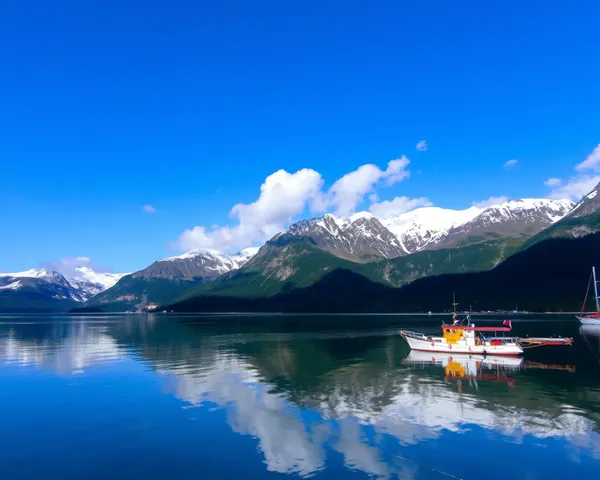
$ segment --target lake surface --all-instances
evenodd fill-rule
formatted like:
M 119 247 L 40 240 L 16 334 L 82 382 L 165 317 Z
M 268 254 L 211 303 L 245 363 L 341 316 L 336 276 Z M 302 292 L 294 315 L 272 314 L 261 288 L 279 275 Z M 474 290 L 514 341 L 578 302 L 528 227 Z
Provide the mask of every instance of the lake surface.
M 209 478 L 273 478 L 283 475 L 320 478 L 501 479 L 596 478 L 600 477 L 600 330 L 581 335 L 577 324 L 552 317 L 512 321 L 518 335 L 576 335 L 576 348 L 545 352 L 528 351 L 524 359 L 503 362 L 410 353 L 397 328 L 439 332 L 440 317 L 380 316 L 88 316 L 0 316 L 0 479 Z

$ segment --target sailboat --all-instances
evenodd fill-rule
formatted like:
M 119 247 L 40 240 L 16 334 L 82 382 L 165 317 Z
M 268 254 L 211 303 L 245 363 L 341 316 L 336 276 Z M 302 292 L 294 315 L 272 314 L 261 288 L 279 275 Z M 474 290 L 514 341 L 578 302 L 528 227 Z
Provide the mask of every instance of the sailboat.
M 595 267 L 592 267 L 592 274 L 589 281 L 593 280 L 594 288 L 594 293 L 596 308 L 596 312 L 589 314 L 584 314 L 585 306 L 589 292 L 589 282 L 588 287 L 582 308 L 582 312 L 577 318 L 582 325 L 596 325 L 600 326 L 600 310 L 597 283 Z

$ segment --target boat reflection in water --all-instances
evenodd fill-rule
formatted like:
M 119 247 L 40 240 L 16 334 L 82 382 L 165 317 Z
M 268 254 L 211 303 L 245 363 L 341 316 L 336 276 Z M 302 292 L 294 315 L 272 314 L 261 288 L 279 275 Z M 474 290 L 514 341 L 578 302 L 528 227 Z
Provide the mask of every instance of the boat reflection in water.
M 527 361 L 520 357 L 491 356 L 450 354 L 421 352 L 412 350 L 402 362 L 415 366 L 439 366 L 443 368 L 445 380 L 454 380 L 458 382 L 459 391 L 463 388 L 462 380 L 468 380 L 468 384 L 477 390 L 480 381 L 504 383 L 511 388 L 515 388 L 516 380 L 509 374 L 527 369 L 566 371 L 572 373 L 576 371 L 575 365 L 569 364 L 548 363 L 533 361 Z M 597 334 L 600 335 L 600 327 Z
M 517 370 L 523 366 L 524 362 L 522 357 L 487 356 L 457 355 L 439 353 L 431 354 L 412 350 L 404 360 L 405 363 L 415 365 L 432 365 L 441 366 L 444 370 L 444 379 L 458 382 L 459 392 L 462 388 L 462 381 L 467 379 L 469 385 L 477 389 L 479 381 L 488 381 L 506 383 L 510 388 L 515 388 L 515 379 L 508 376 L 508 372 Z

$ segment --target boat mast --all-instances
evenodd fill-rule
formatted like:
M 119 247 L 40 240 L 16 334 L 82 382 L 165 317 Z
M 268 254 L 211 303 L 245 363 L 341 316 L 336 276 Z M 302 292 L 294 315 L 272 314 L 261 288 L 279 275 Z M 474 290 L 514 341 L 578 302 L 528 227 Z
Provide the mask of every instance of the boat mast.
M 456 321 L 456 306 L 457 304 L 455 300 L 455 291 L 453 291 L 453 321 Z
M 600 309 L 598 296 L 597 283 L 595 267 L 592 267 L 593 280 L 594 284 L 595 299 L 596 307 L 596 312 L 600 312 Z

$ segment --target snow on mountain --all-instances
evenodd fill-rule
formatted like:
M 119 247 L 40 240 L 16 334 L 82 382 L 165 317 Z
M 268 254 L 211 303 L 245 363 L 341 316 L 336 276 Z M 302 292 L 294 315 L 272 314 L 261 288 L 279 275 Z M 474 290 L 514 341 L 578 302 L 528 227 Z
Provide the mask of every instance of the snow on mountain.
M 0 287 L 0 290 L 5 289 L 7 289 L 18 290 L 18 289 L 23 287 L 23 285 L 20 280 L 17 280 Z
M 235 254 L 231 255 L 232 260 L 240 266 L 240 267 L 244 264 L 257 253 L 260 248 L 258 247 L 248 247 Z
M 403 254 L 404 250 L 395 235 L 387 228 L 372 214 L 365 212 L 360 212 L 347 219 L 341 219 L 331 214 L 327 214 L 321 217 L 300 221 L 291 225 L 287 231 L 277 235 L 271 241 L 276 243 L 282 244 L 291 239 L 301 237 L 305 238 L 314 245 L 342 258 L 358 261 L 374 256 L 392 258 Z
M 504 202 L 500 204 L 487 207 L 481 213 L 471 220 L 447 231 L 445 235 L 436 243 L 435 248 L 450 248 L 458 246 L 471 239 L 478 239 L 483 240 L 501 237 L 531 237 L 563 218 L 573 207 L 575 203 L 570 200 L 530 199 L 521 199 Z
M 479 237 L 485 239 L 491 236 L 531 236 L 554 223 L 567 214 L 574 204 L 569 200 L 531 199 L 519 199 L 483 208 L 472 207 L 464 210 L 454 210 L 437 207 L 424 207 L 393 217 L 381 219 L 382 223 L 396 235 L 404 248 L 406 254 L 428 249 L 456 247 L 471 238 Z
M 193 250 L 178 256 L 170 257 L 155 262 L 146 268 L 131 275 L 135 278 L 149 278 L 153 277 L 170 279 L 189 280 L 200 277 L 205 278 L 212 278 L 239 268 L 245 264 L 259 249 L 250 247 L 232 255 L 209 249 L 203 249 Z
M 600 191 L 600 182 L 598 185 L 578 202 L 572 209 L 568 214 L 568 217 L 573 218 L 580 218 L 592 215 L 600 210 L 600 197 L 598 194 Z
M 0 273 L 0 289 L 5 294 L 11 294 L 16 295 L 25 292 L 34 292 L 50 299 L 80 302 L 84 300 L 64 276 L 58 272 L 45 269 L 31 269 L 26 271 L 13 273 Z
M 86 301 L 93 296 L 111 287 L 126 274 L 101 273 L 93 271 L 90 267 L 76 267 L 76 274 L 71 275 L 68 279 L 59 272 L 46 269 L 31 269 L 26 271 L 14 273 L 0 273 L 0 290 L 18 290 L 26 287 L 40 289 L 57 299 L 66 299 L 78 302 Z
M 50 279 L 55 278 L 55 276 L 58 272 L 49 271 L 46 269 L 31 269 L 26 271 L 14 273 L 0 273 L 0 277 L 26 278 L 45 278 Z
M 425 249 L 434 245 L 451 229 L 468 222 L 481 213 L 484 209 L 473 207 L 463 210 L 455 210 L 436 207 L 423 207 L 392 217 L 380 220 L 398 239 L 405 254 L 412 253 Z
M 97 272 L 86 266 L 76 267 L 76 274 L 69 277 L 68 280 L 69 282 L 82 298 L 85 301 L 103 291 L 115 285 L 123 276 L 128 275 L 128 273 L 122 273 L 118 274 L 112 273 L 105 273 Z

